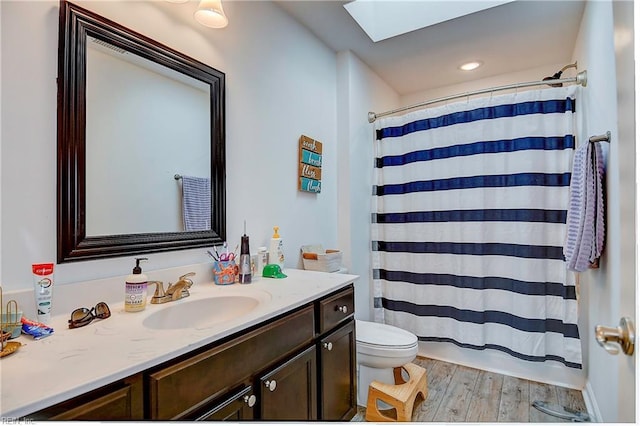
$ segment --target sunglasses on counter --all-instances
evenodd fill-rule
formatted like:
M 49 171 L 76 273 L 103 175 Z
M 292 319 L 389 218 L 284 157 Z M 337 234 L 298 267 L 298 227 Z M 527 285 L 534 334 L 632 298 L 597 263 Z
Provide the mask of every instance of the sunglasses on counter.
M 105 319 L 111 316 L 110 310 L 108 306 L 105 302 L 98 302 L 96 306 L 90 309 L 86 308 L 79 308 L 74 310 L 71 314 L 71 319 L 68 320 L 69 328 L 77 328 L 85 326 L 92 322 L 95 319 Z

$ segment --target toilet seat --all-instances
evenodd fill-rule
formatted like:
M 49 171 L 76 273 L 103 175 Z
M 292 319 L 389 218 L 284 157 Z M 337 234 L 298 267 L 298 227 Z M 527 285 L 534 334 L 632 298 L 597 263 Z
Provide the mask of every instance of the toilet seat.
M 413 334 L 405 330 L 393 326 L 365 321 L 356 320 L 356 341 L 359 346 L 367 351 L 382 351 L 382 352 L 395 350 L 410 349 L 417 347 L 418 341 L 417 337 Z

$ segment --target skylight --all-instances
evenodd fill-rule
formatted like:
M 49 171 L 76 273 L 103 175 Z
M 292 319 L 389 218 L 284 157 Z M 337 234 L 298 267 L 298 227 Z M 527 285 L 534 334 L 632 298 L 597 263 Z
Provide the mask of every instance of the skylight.
M 371 39 L 376 42 L 469 14 L 511 2 L 516 0 L 497 0 L 493 1 L 475 0 L 355 0 L 343 6 Z

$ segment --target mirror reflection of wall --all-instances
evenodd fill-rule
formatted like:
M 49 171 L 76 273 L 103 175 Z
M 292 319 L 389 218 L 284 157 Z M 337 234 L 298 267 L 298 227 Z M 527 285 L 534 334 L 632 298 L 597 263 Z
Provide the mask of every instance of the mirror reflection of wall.
M 181 181 L 174 179 L 175 174 L 210 178 L 211 163 L 210 86 L 204 83 L 90 37 L 87 44 L 86 140 L 86 235 L 91 236 L 183 231 Z

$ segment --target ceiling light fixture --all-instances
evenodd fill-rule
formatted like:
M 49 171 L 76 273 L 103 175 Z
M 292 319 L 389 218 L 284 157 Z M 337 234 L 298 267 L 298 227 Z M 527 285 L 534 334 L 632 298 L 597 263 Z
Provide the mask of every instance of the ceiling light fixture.
M 459 66 L 459 69 L 465 71 L 471 71 L 476 69 L 482 65 L 482 61 L 472 61 L 463 64 Z
M 213 28 L 222 28 L 226 27 L 228 23 L 228 19 L 225 14 L 222 7 L 221 0 L 201 0 L 197 10 L 194 15 L 195 19 L 202 25 Z

